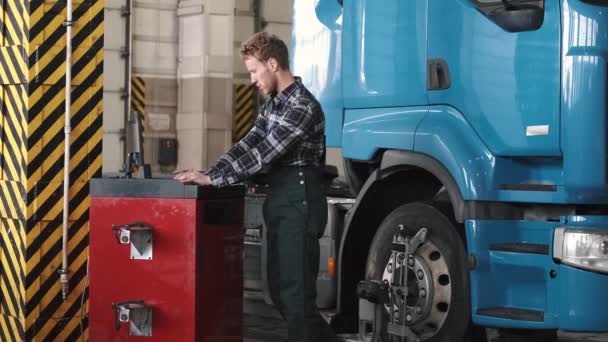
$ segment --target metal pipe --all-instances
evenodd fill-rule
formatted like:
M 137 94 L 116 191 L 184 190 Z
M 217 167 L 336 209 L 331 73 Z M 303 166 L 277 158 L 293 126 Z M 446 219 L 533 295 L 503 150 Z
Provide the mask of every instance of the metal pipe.
M 258 32 L 262 31 L 261 5 L 261 0 L 253 0 L 254 27 L 254 32 Z M 255 110 L 257 111 L 260 107 L 261 98 L 260 96 L 260 92 L 259 92 L 254 89 Z M 292 1 L 292 6 L 294 2 Z M 250 86 L 254 86 L 253 84 Z
M 69 286 L 68 253 L 68 229 L 69 209 L 70 167 L 71 107 L 71 91 L 72 77 L 71 73 L 72 61 L 72 0 L 67 0 L 66 17 L 64 24 L 66 27 L 66 54 L 65 97 L 65 122 L 64 133 L 65 137 L 64 144 L 64 167 L 63 212 L 63 230 L 62 253 L 62 267 L 59 271 L 60 275 L 60 282 L 62 285 L 62 297 L 65 301 L 70 291 Z
M 123 130 L 124 134 L 123 153 L 123 170 L 128 172 L 127 167 L 128 162 L 127 159 L 128 155 L 126 139 L 127 140 L 128 121 L 130 117 L 131 105 L 131 82 L 132 50 L 132 0 L 126 0 L 126 5 L 123 11 L 123 15 L 125 18 L 126 23 L 125 32 L 125 42 L 126 46 L 123 53 L 125 60 L 125 65 L 124 76 L 125 74 L 124 88 L 126 93 L 124 97 L 125 101 L 124 110 L 124 115 Z
M 261 0 L 255 0 L 253 1 L 254 27 L 254 32 L 258 32 L 262 30 L 261 6 Z

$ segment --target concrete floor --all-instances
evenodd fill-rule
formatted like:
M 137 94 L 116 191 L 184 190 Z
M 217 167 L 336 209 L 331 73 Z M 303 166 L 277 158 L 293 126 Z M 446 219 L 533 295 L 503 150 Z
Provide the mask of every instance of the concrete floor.
M 287 342 L 287 328 L 285 323 L 280 317 L 277 311 L 272 308 L 259 299 L 246 299 L 244 312 L 244 342 Z M 591 334 L 584 336 L 574 336 L 566 334 L 560 334 L 559 338 L 552 342 L 608 342 L 608 334 L 599 335 L 595 334 Z M 500 336 L 496 330 L 490 330 L 488 334 L 490 338 L 489 342 L 538 342 L 538 338 L 518 336 Z M 352 341 L 349 339 L 344 339 L 345 342 Z
M 267 318 L 255 315 L 245 314 L 244 317 L 244 326 L 245 324 L 244 333 L 245 335 L 244 342 L 287 342 L 287 328 L 285 322 L 276 318 Z

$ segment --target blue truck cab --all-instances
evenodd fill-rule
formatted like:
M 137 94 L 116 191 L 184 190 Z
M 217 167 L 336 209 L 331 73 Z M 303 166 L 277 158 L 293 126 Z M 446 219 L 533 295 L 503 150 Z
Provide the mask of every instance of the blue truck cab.
M 347 215 L 339 240 L 337 312 L 332 325 L 350 331 L 357 327 L 358 311 L 357 283 L 370 278 L 392 286 L 395 274 L 405 275 L 400 309 L 385 306 L 396 323 L 407 328 L 406 336 L 388 328 L 387 333 L 422 341 L 459 341 L 466 335 L 471 322 L 478 326 L 558 331 L 593 332 L 608 331 L 608 97 L 608 0 L 359 0 L 295 0 L 292 40 L 292 68 L 319 99 L 326 115 L 327 146 L 341 148 L 348 182 L 356 194 L 356 202 Z M 394 257 L 398 238 L 422 238 L 401 261 Z

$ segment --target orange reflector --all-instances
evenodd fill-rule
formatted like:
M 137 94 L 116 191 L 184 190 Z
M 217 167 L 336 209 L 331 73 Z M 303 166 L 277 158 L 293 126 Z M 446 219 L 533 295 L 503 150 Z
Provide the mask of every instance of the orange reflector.
M 331 277 L 335 277 L 335 258 L 331 257 L 329 257 L 328 260 L 328 275 Z

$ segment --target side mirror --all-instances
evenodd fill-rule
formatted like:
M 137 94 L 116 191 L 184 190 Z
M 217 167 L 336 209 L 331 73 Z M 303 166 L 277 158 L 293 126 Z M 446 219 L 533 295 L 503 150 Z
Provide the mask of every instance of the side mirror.
M 327 27 L 333 30 L 340 28 L 337 22 L 338 18 L 342 15 L 342 1 L 330 0 L 316 0 L 315 11 L 317 17 L 319 21 Z
M 532 5 L 521 5 L 517 6 L 507 6 L 498 8 L 488 13 L 488 18 L 505 30 L 509 32 L 518 32 L 535 30 L 541 27 L 544 19 L 544 10 L 540 7 Z

